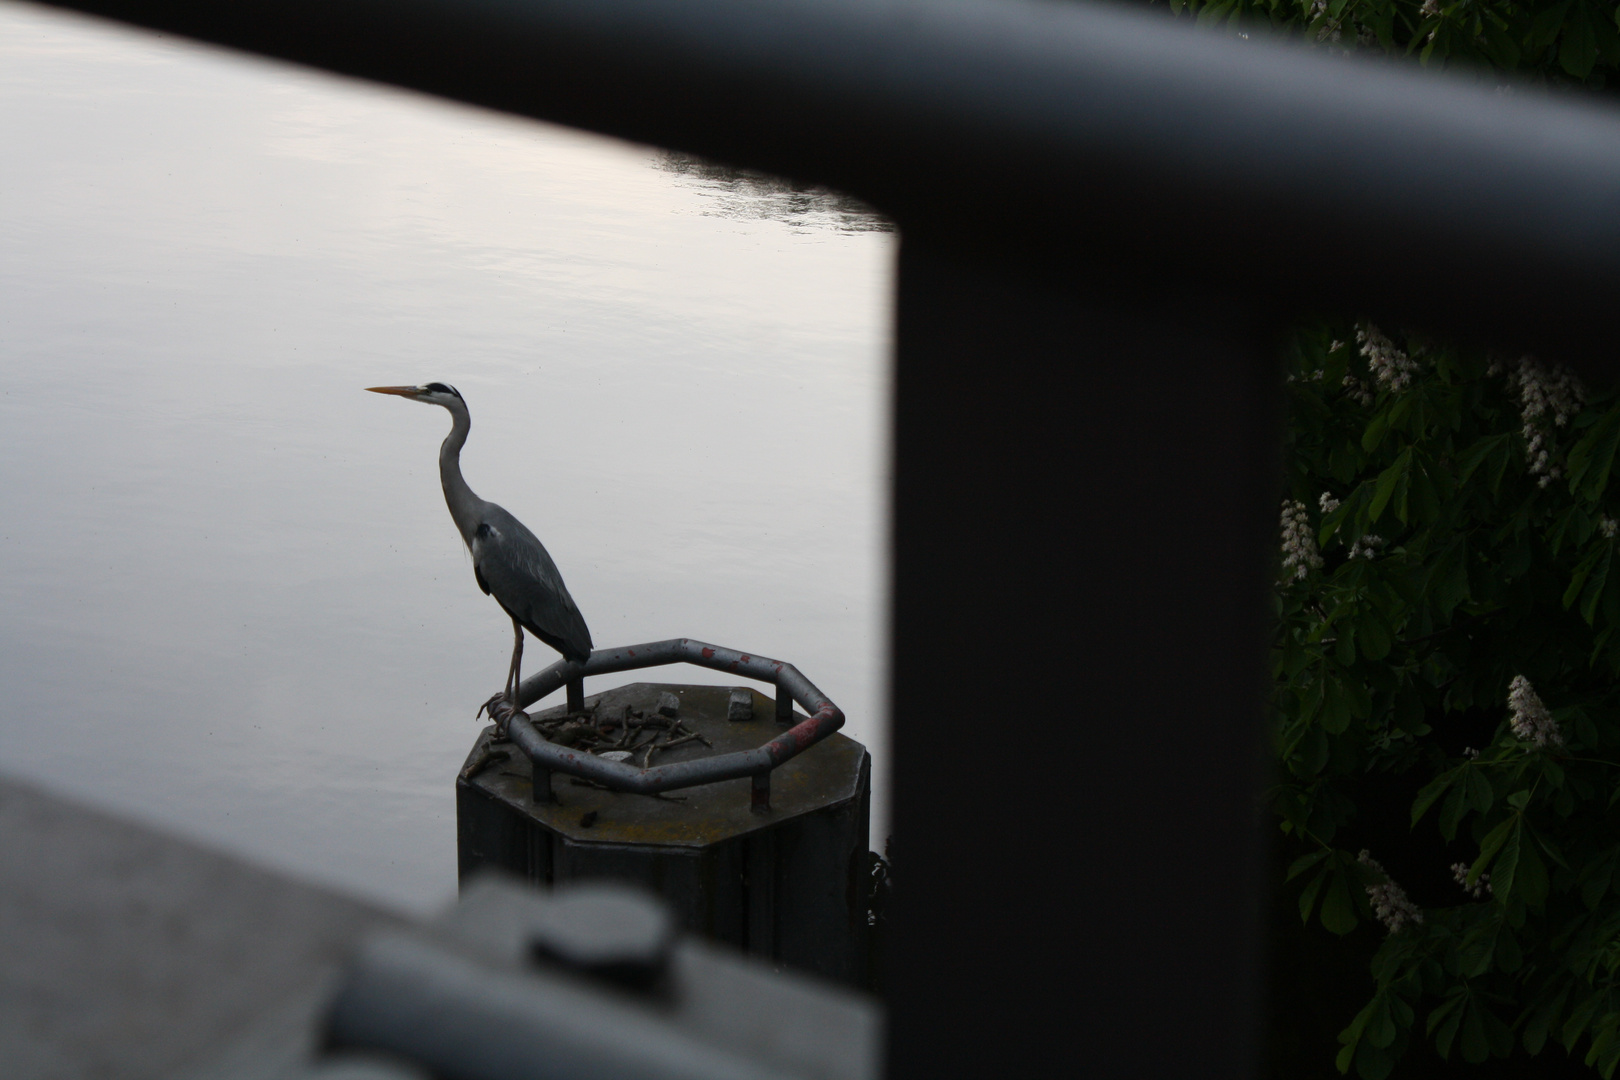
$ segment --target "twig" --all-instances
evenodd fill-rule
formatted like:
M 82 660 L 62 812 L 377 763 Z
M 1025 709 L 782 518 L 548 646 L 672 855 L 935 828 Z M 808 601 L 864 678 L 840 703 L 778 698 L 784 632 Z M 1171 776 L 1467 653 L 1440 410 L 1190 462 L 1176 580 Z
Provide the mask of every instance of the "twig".
M 486 746 L 483 750 L 462 772 L 462 778 L 470 780 L 477 776 L 481 772 L 493 764 L 509 760 L 513 756 L 509 750 L 495 750 Z

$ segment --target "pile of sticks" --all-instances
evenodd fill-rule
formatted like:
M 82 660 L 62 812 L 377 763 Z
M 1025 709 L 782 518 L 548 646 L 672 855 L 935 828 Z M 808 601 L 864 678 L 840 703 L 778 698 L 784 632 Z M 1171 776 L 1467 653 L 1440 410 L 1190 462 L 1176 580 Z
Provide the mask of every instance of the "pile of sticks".
M 598 755 L 614 753 L 616 758 L 644 769 L 650 766 L 655 754 L 695 741 L 712 748 L 712 743 L 701 734 L 688 728 L 678 716 L 670 716 L 657 712 L 645 713 L 640 709 L 621 707 L 601 710 L 601 716 L 590 712 L 567 714 L 548 720 L 535 722 L 535 728 L 553 744 L 573 747 Z
M 712 743 L 701 734 L 688 728 L 673 710 L 645 711 L 631 707 L 618 706 L 565 714 L 533 723 L 538 733 L 554 744 L 579 748 L 593 754 L 608 755 L 643 769 L 649 767 L 655 754 L 695 741 L 712 748 Z M 503 748 L 509 741 L 506 730 L 513 713 L 509 703 L 498 695 L 483 707 L 497 723 L 493 737 L 463 771 L 463 777 L 470 779 L 489 767 L 512 759 L 511 751 Z M 572 783 L 588 786 L 602 786 L 576 776 Z

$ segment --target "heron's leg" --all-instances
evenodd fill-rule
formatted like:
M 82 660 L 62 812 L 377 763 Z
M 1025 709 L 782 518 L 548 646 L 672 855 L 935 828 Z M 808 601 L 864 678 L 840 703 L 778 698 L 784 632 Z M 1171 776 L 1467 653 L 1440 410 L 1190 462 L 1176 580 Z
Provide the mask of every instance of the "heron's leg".
M 508 701 L 514 713 L 518 708 L 518 693 L 520 681 L 521 661 L 524 646 L 523 627 L 514 617 L 513 624 L 515 638 L 514 643 L 514 650 L 508 677 Z

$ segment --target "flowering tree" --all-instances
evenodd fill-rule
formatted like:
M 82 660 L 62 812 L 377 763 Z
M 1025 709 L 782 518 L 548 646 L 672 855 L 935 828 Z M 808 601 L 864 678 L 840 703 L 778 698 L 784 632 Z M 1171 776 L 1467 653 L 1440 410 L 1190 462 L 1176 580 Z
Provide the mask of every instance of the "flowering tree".
M 1335 935 L 1383 935 L 1370 966 L 1370 998 L 1339 1035 L 1338 1070 L 1378 1080 L 1428 1044 L 1443 1058 L 1468 1061 L 1565 1051 L 1608 1078 L 1620 1063 L 1620 566 L 1614 567 L 1620 495 L 1609 483 L 1620 445 L 1620 393 L 1586 386 L 1570 371 L 1530 356 L 1491 356 L 1369 322 L 1302 327 L 1288 347 L 1289 420 L 1272 661 L 1276 786 L 1270 794 L 1289 852 L 1285 874 L 1302 919 Z M 1373 51 L 1471 69 L 1483 77 L 1601 88 L 1620 65 L 1616 4 L 1568 0 L 1169 0 L 1175 10 L 1248 33 L 1261 24 L 1335 52 Z
M 1610 574 L 1618 525 L 1606 510 L 1620 433 L 1620 397 L 1591 393 L 1568 371 L 1529 358 L 1495 359 L 1362 326 L 1337 337 L 1302 331 L 1292 359 L 1288 497 L 1281 508 L 1282 552 L 1273 661 L 1276 750 L 1283 775 L 1273 794 L 1281 825 L 1298 852 L 1286 876 L 1297 884 L 1299 914 L 1342 936 L 1370 917 L 1388 933 L 1372 964 L 1376 992 L 1340 1036 L 1339 1066 L 1373 1080 L 1387 1075 L 1415 1036 L 1468 1061 L 1542 1050 L 1550 1039 L 1581 1052 L 1608 1077 L 1620 1059 L 1620 879 L 1620 839 L 1614 805 L 1620 794 L 1620 570 Z M 1408 803 L 1413 832 L 1388 851 L 1351 850 L 1369 800 L 1392 798 Z M 1384 866 L 1401 862 L 1431 887 L 1411 896 Z M 1421 862 L 1445 868 L 1445 892 L 1440 894 Z

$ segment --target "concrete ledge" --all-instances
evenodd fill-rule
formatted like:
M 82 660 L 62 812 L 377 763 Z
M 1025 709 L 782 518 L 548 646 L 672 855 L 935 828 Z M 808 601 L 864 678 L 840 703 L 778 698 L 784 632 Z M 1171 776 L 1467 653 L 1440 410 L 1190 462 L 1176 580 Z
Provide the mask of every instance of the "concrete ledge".
M 403 919 L 190 843 L 82 807 L 14 780 L 0 779 L 0 1056 L 7 1080 L 128 1079 L 162 1078 L 207 1058 L 285 1001 L 307 995 L 333 974 L 365 931 L 404 924 Z

